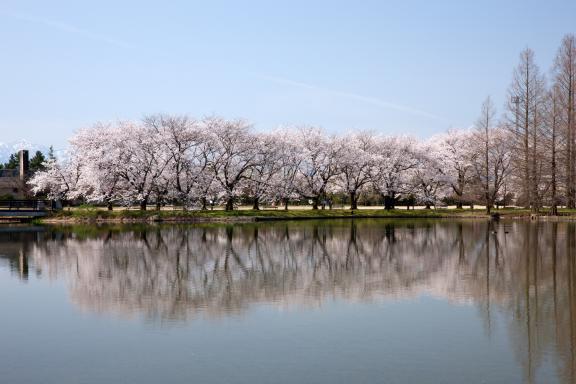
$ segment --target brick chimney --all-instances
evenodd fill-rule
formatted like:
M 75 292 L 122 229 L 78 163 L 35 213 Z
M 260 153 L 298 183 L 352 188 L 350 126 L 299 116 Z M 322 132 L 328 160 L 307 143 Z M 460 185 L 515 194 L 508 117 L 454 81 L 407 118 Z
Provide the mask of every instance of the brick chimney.
M 21 180 L 23 180 L 27 177 L 29 169 L 29 155 L 27 150 L 20 150 L 19 153 L 19 176 Z

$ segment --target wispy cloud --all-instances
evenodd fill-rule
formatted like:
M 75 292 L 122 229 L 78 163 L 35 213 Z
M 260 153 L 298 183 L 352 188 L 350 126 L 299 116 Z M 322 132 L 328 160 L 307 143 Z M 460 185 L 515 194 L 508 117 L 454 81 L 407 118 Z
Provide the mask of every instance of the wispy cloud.
M 31 23 L 68 33 L 78 35 L 91 40 L 122 48 L 131 49 L 135 48 L 132 44 L 112 37 L 91 32 L 69 24 L 63 23 L 48 19 L 31 15 L 11 12 L 0 12 L 0 16 L 3 16 L 24 22 Z
M 414 115 L 441 120 L 447 120 L 444 118 L 439 116 L 416 108 L 387 101 L 381 99 L 338 90 L 330 89 L 307 83 L 292 80 L 275 76 L 256 74 L 256 77 L 269 81 L 280 84 L 312 90 L 321 92 L 335 96 L 352 99 L 384 108 L 408 113 Z

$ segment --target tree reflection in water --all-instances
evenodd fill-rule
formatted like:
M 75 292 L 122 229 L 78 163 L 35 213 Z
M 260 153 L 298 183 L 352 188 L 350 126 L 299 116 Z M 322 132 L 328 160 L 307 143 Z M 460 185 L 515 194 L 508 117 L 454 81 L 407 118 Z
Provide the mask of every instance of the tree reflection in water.
M 199 314 L 214 316 L 242 313 L 256 303 L 271 303 L 282 306 L 319 305 L 325 299 L 362 300 L 403 297 L 427 294 L 450 301 L 472 303 L 477 307 L 489 337 L 495 310 L 505 314 L 514 351 L 523 368 L 525 382 L 531 382 L 547 354 L 553 353 L 560 376 L 567 382 L 576 381 L 576 264 L 575 259 L 576 227 L 574 223 L 468 221 L 464 222 L 357 220 L 352 221 L 275 223 L 223 226 L 92 227 L 0 232 L 1 255 L 21 279 L 36 275 L 53 279 L 65 279 L 69 284 L 72 301 L 85 310 L 126 315 L 139 314 L 152 319 L 186 321 Z

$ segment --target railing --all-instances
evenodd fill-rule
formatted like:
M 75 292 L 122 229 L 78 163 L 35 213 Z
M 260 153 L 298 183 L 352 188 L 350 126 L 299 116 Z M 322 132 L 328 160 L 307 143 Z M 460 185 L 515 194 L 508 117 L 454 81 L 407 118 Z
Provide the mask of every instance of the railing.
M 54 209 L 53 201 L 49 200 L 0 200 L 0 210 L 15 211 L 50 211 Z

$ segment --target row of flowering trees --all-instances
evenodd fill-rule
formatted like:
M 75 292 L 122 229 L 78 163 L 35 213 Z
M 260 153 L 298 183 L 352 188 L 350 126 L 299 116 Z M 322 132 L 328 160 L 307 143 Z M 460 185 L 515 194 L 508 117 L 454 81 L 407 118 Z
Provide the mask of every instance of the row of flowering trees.
M 403 136 L 383 136 L 370 132 L 353 132 L 342 135 L 329 135 L 317 127 L 282 129 L 267 133 L 254 132 L 246 121 L 213 117 L 197 120 L 184 116 L 156 115 L 138 122 L 99 123 L 90 128 L 81 130 L 71 138 L 69 154 L 65 159 L 47 161 L 45 170 L 36 173 L 30 181 L 34 193 L 45 193 L 54 199 L 77 200 L 108 205 L 139 205 L 143 210 L 150 204 L 161 205 L 165 203 L 179 204 L 186 208 L 195 207 L 205 209 L 211 203 L 221 203 L 229 211 L 240 198 L 247 200 L 258 210 L 262 203 L 287 205 L 291 200 L 308 201 L 315 210 L 335 194 L 346 195 L 352 209 L 357 209 L 359 196 L 366 193 L 380 196 L 387 209 L 391 209 L 399 197 L 413 196 L 420 203 L 429 207 L 446 198 L 451 198 L 459 204 L 483 200 L 482 195 L 476 192 L 484 179 L 483 147 L 476 131 L 453 130 L 425 141 Z M 495 140 L 503 145 L 507 142 L 505 130 L 490 127 L 490 164 L 503 163 L 502 173 L 508 169 L 508 152 L 494 153 Z M 494 201 L 500 197 L 500 187 L 494 186 Z
M 205 209 L 209 203 L 221 203 L 230 211 L 239 199 L 249 200 L 257 210 L 261 203 L 287 204 L 293 200 L 310 201 L 315 210 L 334 195 L 346 196 L 352 209 L 356 209 L 359 197 L 365 194 L 379 197 L 385 208 L 391 209 L 399 198 L 408 197 L 427 207 L 443 202 L 454 202 L 459 207 L 466 203 L 480 203 L 489 208 L 500 203 L 526 206 L 536 212 L 543 207 L 549 207 L 554 215 L 558 206 L 576 207 L 576 35 L 566 35 L 562 41 L 548 77 L 541 72 L 530 49 L 523 50 L 513 74 L 504 113 L 498 119 L 490 97 L 485 101 L 475 127 L 469 130 L 452 130 L 423 141 L 403 136 L 384 136 L 369 132 L 353 132 L 342 135 L 329 135 L 315 127 L 301 127 L 264 133 L 255 132 L 246 121 L 211 117 L 198 120 L 184 116 L 155 115 L 138 122 L 101 123 L 77 133 L 70 141 L 69 157 L 61 160 L 49 159 L 44 168 L 29 181 L 33 192 L 46 194 L 55 199 L 79 200 L 108 205 L 138 205 L 144 210 L 151 202 L 159 207 L 166 202 Z

